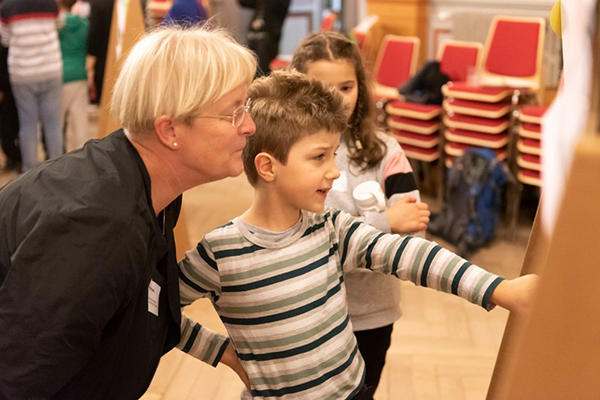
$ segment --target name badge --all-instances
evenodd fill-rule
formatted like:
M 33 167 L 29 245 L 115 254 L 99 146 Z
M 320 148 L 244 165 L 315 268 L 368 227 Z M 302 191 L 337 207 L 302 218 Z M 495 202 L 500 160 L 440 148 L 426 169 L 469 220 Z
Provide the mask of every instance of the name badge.
M 161 288 L 155 281 L 151 280 L 148 287 L 148 312 L 149 312 L 157 316 L 159 315 L 159 297 Z

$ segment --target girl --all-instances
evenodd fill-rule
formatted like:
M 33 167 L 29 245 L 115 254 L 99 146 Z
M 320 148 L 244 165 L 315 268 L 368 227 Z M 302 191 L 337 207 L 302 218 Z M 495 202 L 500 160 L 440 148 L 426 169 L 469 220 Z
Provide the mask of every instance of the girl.
M 343 35 L 335 32 L 324 32 L 310 35 L 301 42 L 293 57 L 290 67 L 336 87 L 342 94 L 351 113 L 346 131 L 342 133 L 342 139 L 336 157 L 336 161 L 341 177 L 335 181 L 326 201 L 326 206 L 338 208 L 359 217 L 359 209 L 352 195 L 354 188 L 365 181 L 377 181 L 385 192 L 387 207 L 384 211 L 368 211 L 360 218 L 367 223 L 383 231 L 395 233 L 406 233 L 425 230 L 429 219 L 428 205 L 419 201 L 420 197 L 410 165 L 402 149 L 395 139 L 376 129 L 372 116 L 373 109 L 366 76 L 358 47 Z M 399 284 L 396 278 L 367 271 L 353 272 L 345 275 L 350 315 L 360 351 L 366 363 L 366 386 L 377 387 L 385 361 L 385 356 L 390 344 L 393 324 L 401 315 L 399 304 Z

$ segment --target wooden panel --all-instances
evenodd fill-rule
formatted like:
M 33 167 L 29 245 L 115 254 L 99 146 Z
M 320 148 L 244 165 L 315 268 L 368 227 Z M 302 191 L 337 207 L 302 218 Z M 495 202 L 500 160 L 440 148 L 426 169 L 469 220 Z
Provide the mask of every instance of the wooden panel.
M 368 14 L 379 16 L 382 27 L 382 38 L 373 37 L 373 43 L 375 48 L 379 48 L 383 35 L 388 34 L 393 34 L 405 36 L 415 36 L 420 38 L 422 44 L 428 43 L 427 39 L 428 15 L 428 0 L 368 0 Z M 422 63 L 427 49 L 422 48 L 419 57 L 419 67 Z
M 523 399 L 597 399 L 600 394 L 600 381 L 597 376 L 600 369 L 600 318 L 600 304 L 597 300 L 597 284 L 600 280 L 600 270 L 597 263 L 600 258 L 600 231 L 600 214 L 597 206 L 600 202 L 600 185 L 590 183 L 600 174 L 600 135 L 595 134 L 583 138 L 577 146 L 570 176 L 567 182 L 561 208 L 549 247 L 546 263 L 530 319 L 516 350 L 511 356 L 515 360 L 511 363 L 512 371 L 507 372 L 509 378 L 506 384 L 494 392 L 490 391 L 488 399 L 518 400 Z

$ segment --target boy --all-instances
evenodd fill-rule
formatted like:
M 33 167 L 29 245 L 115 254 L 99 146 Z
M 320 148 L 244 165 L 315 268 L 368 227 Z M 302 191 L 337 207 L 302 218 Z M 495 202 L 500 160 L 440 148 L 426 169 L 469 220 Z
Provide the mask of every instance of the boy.
M 68 114 L 66 149 L 70 151 L 81 147 L 90 137 L 87 126 L 88 114 L 88 90 L 86 65 L 87 43 L 89 28 L 88 20 L 72 13 L 71 11 L 77 0 L 59 0 L 60 11 L 65 15 L 65 24 L 59 31 L 59 35 L 63 64 L 63 80 L 61 118 L 61 130 L 65 132 L 65 121 Z
M 251 114 L 257 126 L 256 135 L 249 137 L 243 155 L 246 174 L 255 191 L 253 205 L 241 216 L 208 234 L 194 250 L 189 251 L 180 265 L 180 295 L 183 304 L 188 304 L 200 297 L 210 297 L 228 331 L 240 359 L 250 379 L 252 397 L 264 399 L 288 398 L 309 399 L 358 399 L 367 395 L 364 386 L 364 366 L 349 319 L 344 286 L 344 273 L 356 268 L 370 269 L 461 296 L 490 310 L 496 304 L 511 309 L 519 309 L 527 305 L 527 296 L 534 283 L 530 277 L 506 281 L 475 266 L 433 243 L 423 239 L 382 233 L 343 212 L 323 208 L 327 193 L 339 174 L 333 158 L 348 117 L 341 97 L 336 91 L 299 73 L 275 72 L 269 77 L 257 80 L 250 88 Z M 201 358 L 200 344 L 195 341 L 199 327 L 184 319 L 180 348 Z

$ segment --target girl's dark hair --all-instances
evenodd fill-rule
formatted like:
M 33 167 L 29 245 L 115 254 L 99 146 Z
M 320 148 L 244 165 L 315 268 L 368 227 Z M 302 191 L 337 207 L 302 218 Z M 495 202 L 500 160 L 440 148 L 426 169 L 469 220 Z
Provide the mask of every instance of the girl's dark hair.
M 363 169 L 373 168 L 379 164 L 384 156 L 386 148 L 385 143 L 376 136 L 373 115 L 373 108 L 368 82 L 358 46 L 346 37 L 336 32 L 328 31 L 309 35 L 300 43 L 293 56 L 291 67 L 303 73 L 307 72 L 309 62 L 344 60 L 349 61 L 355 68 L 358 89 L 357 104 L 348 122 L 347 134 L 343 135 L 349 150 L 349 159 Z M 362 144 L 361 148 L 356 146 L 357 140 Z

